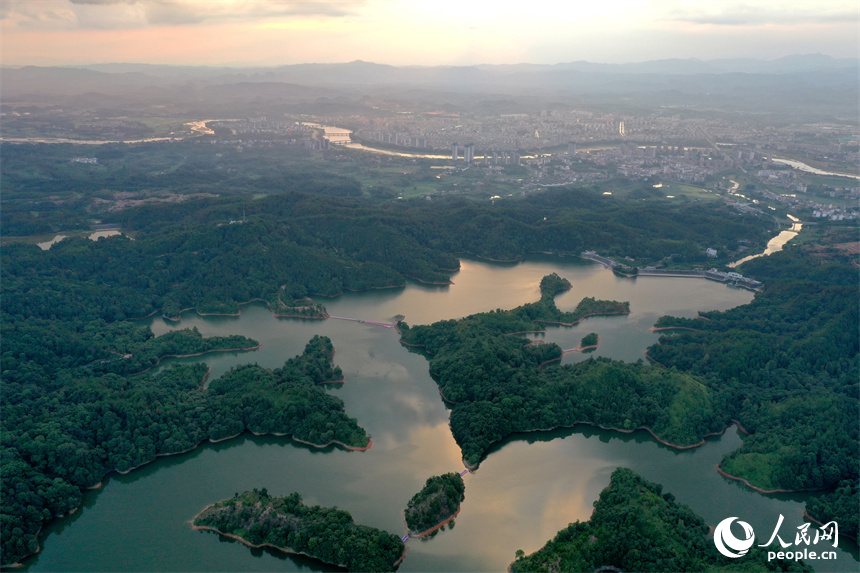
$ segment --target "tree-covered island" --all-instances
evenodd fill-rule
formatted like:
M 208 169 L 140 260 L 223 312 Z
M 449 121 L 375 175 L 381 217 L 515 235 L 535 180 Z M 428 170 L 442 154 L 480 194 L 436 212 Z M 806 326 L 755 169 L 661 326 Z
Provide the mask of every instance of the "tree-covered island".
M 628 571 L 662 573 L 676 571 L 691 571 L 808 572 L 813 570 L 801 563 L 781 560 L 768 561 L 763 550 L 754 545 L 743 559 L 732 560 L 719 554 L 712 540 L 708 538 L 709 528 L 702 518 L 685 505 L 676 502 L 672 493 L 663 493 L 661 485 L 649 482 L 631 470 L 620 467 L 613 472 L 610 483 L 594 504 L 594 512 L 588 521 L 572 523 L 537 552 L 527 555 L 521 550 L 516 551 L 516 560 L 509 566 L 512 573 L 539 571 L 558 572 Z
M 595 333 L 590 333 L 584 337 L 583 337 L 579 345 L 579 349 L 584 350 L 596 348 L 600 337 Z
M 398 536 L 372 527 L 356 524 L 349 512 L 333 508 L 305 505 L 297 492 L 283 497 L 271 497 L 265 488 L 255 489 L 208 506 L 193 519 L 193 528 L 214 531 L 253 547 L 268 546 L 286 552 L 303 554 L 352 571 L 394 571 L 404 555 L 405 546 Z
M 420 536 L 441 525 L 458 513 L 461 503 L 465 498 L 465 484 L 460 474 L 453 472 L 428 478 L 423 488 L 411 498 L 404 513 L 407 526 L 411 534 Z
M 552 288 L 544 291 L 540 301 L 506 311 L 499 310 L 472 315 L 462 319 L 441 321 L 428 326 L 410 326 L 401 322 L 402 341 L 411 347 L 423 347 L 429 356 L 429 366 L 443 397 L 452 409 L 450 421 L 452 432 L 463 453 L 465 464 L 476 467 L 492 445 L 512 433 L 565 427 L 585 423 L 627 431 L 645 427 L 666 444 L 687 448 L 700 443 L 705 435 L 721 431 L 724 426 L 723 416 L 711 393 L 697 380 L 689 375 L 639 363 L 631 364 L 605 359 L 593 359 L 577 364 L 546 368 L 541 366 L 559 361 L 563 351 L 555 344 L 534 345 L 521 333 L 544 330 L 543 323 L 574 324 L 589 316 L 604 314 L 625 314 L 630 311 L 627 303 L 586 298 L 571 312 L 562 312 L 555 305 L 552 294 L 559 290 Z

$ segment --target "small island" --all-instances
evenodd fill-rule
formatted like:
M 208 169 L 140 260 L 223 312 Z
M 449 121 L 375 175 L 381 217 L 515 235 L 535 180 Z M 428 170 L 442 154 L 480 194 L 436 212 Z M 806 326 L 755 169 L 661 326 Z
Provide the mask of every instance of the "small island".
M 569 280 L 560 276 L 556 273 L 552 273 L 542 278 L 540 284 L 540 290 L 542 298 L 545 297 L 553 298 L 560 293 L 571 289 L 572 286 Z
M 280 294 L 275 296 L 274 304 L 268 303 L 270 310 L 271 308 L 275 317 L 282 318 L 325 319 L 329 317 L 325 306 L 320 303 L 316 303 L 310 298 L 295 299 L 288 303 L 281 299 Z
M 465 484 L 460 474 L 451 472 L 443 475 L 428 478 L 422 490 L 414 495 L 407 505 L 405 516 L 410 535 L 419 537 L 431 534 L 452 520 L 459 511 L 461 503 L 464 499 Z
M 398 536 L 372 527 L 356 524 L 349 512 L 327 507 L 305 505 L 297 492 L 283 497 L 271 497 L 265 488 L 235 494 L 233 498 L 217 502 L 203 509 L 193 520 L 193 529 L 213 531 L 254 548 L 266 546 L 288 553 L 302 554 L 353 571 L 394 571 L 404 556 L 405 546 Z
M 582 338 L 578 348 L 579 351 L 582 352 L 590 351 L 596 348 L 598 344 L 599 338 L 597 334 L 592 332 Z

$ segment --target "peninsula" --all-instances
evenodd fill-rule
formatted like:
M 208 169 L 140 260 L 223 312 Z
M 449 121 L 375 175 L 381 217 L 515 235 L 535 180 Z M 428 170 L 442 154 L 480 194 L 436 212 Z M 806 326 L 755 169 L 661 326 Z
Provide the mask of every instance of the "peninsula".
M 555 306 L 554 295 L 567 287 L 560 277 L 550 275 L 541 281 L 542 299 L 511 310 L 500 310 L 468 316 L 462 319 L 441 321 L 432 325 L 411 327 L 401 322 L 402 341 L 410 348 L 422 347 L 429 357 L 430 369 L 445 399 L 452 404 L 451 428 L 468 467 L 476 467 L 492 445 L 512 433 L 568 427 L 581 422 L 626 432 L 645 427 L 664 443 L 677 447 L 687 447 L 700 443 L 705 435 L 722 431 L 725 424 L 719 408 L 704 385 L 692 376 L 642 364 L 631 364 L 599 358 L 572 365 L 556 365 L 563 351 L 557 344 L 532 344 L 522 333 L 545 330 L 543 323 L 574 324 L 591 315 L 629 313 L 629 303 L 585 298 L 572 312 L 562 312 Z
M 541 549 L 530 555 L 518 549 L 515 560 L 508 569 L 513 573 L 539 571 L 632 571 L 662 573 L 668 571 L 775 571 L 808 572 L 813 570 L 802 563 L 781 560 L 767 561 L 763 550 L 754 545 L 741 563 L 722 556 L 708 537 L 709 526 L 687 506 L 676 502 L 672 493 L 663 493 L 662 486 L 648 481 L 628 468 L 618 468 L 613 472 L 610 483 L 601 493 L 589 522 L 574 522 L 560 532 Z

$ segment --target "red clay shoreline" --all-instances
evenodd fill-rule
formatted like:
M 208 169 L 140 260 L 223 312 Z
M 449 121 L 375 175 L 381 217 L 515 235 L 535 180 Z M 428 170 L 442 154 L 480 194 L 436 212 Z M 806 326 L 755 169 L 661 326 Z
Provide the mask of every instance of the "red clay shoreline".
M 191 519 L 191 528 L 196 531 L 211 531 L 223 536 L 237 541 L 251 548 L 258 548 L 269 547 L 287 554 L 300 555 L 315 559 L 323 563 L 332 564 L 345 569 L 346 565 L 338 563 L 330 563 L 310 554 L 294 550 L 288 547 L 279 546 L 267 543 L 256 545 L 239 536 L 223 532 L 214 527 L 193 525 L 194 520 L 198 518 L 201 514 L 215 504 L 214 503 L 207 506 Z M 392 568 L 396 568 L 405 559 L 406 551 L 405 543 L 403 553 L 399 559 L 393 563 Z
M 461 508 L 458 508 L 456 512 L 445 519 L 441 521 L 434 526 L 428 529 L 418 533 L 414 533 L 413 531 L 409 530 L 410 537 L 422 538 L 430 535 L 441 528 L 453 521 L 457 517 L 460 512 Z
M 768 490 L 752 485 L 747 479 L 727 473 L 719 465 L 715 465 L 717 470 L 723 477 L 740 482 L 752 489 L 763 494 L 788 493 L 801 493 L 823 491 L 829 489 L 825 487 L 796 489 L 782 489 L 780 488 Z
M 659 443 L 670 448 L 680 450 L 688 450 L 700 447 L 706 443 L 706 438 L 722 435 L 730 427 L 737 424 L 733 419 L 730 424 L 724 427 L 721 431 L 704 434 L 702 439 L 697 443 L 690 445 L 677 445 L 662 439 L 650 428 L 646 426 L 640 426 L 630 430 L 606 426 L 586 421 L 577 421 L 569 425 L 561 425 L 548 428 L 544 428 L 529 430 L 522 430 L 514 432 L 508 435 L 544 432 L 560 429 L 572 429 L 579 425 L 584 425 L 598 428 L 604 430 L 614 431 L 626 434 L 631 434 L 639 430 L 644 430 L 651 434 L 652 438 Z M 471 464 L 464 459 L 463 463 L 470 471 L 478 468 L 479 464 Z M 792 492 L 789 490 L 783 490 L 786 492 Z

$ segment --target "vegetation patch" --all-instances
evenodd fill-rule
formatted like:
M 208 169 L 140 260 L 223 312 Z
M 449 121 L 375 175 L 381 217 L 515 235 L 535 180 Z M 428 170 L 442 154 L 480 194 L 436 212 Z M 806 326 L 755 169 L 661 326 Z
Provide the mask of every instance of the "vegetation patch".
M 414 495 L 408 503 L 405 512 L 405 518 L 409 531 L 415 534 L 420 534 L 437 526 L 457 513 L 464 498 L 465 485 L 461 476 L 454 472 L 428 478 L 422 490 Z
M 297 492 L 283 497 L 271 497 L 265 489 L 249 491 L 211 505 L 196 516 L 193 521 L 195 529 L 208 529 L 235 538 L 252 547 L 269 546 L 288 552 L 301 553 L 353 571 L 394 571 L 402 558 L 405 550 L 403 542 L 395 535 L 372 527 L 356 524 L 349 512 L 333 508 L 305 505 Z

